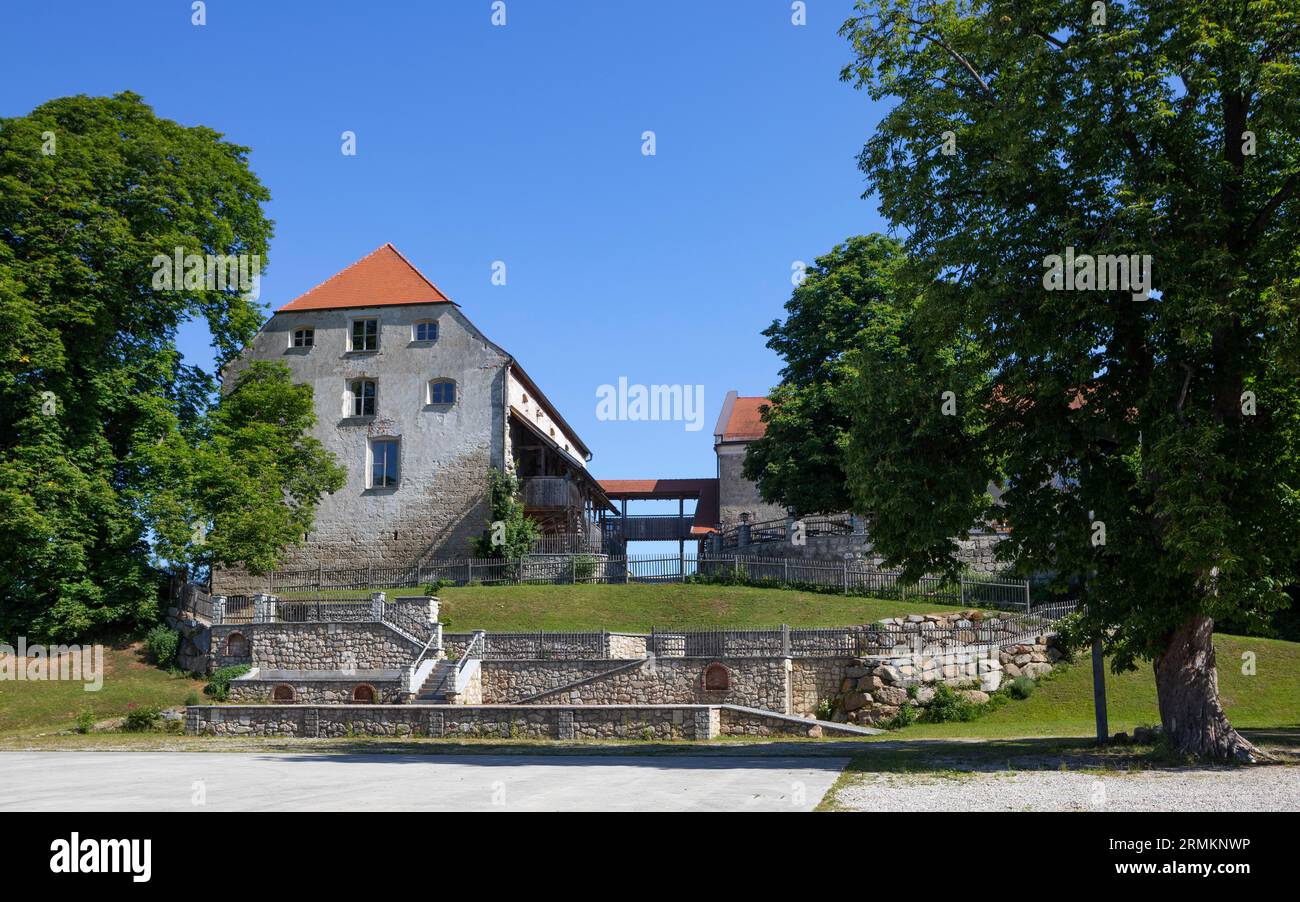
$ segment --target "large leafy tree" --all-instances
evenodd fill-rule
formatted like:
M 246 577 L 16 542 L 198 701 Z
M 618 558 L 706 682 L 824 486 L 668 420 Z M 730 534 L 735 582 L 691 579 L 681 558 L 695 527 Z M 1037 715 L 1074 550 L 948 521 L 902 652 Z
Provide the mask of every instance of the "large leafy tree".
M 196 431 L 214 393 L 214 375 L 183 364 L 174 340 L 184 321 L 201 318 L 211 332 L 219 366 L 229 360 L 258 327 L 262 311 L 239 285 L 176 282 L 174 291 L 155 287 L 155 257 L 176 253 L 257 256 L 264 267 L 272 225 L 261 209 L 269 194 L 248 167 L 247 152 L 206 127 L 188 127 L 157 117 L 139 96 L 127 93 L 110 98 L 70 97 L 47 102 L 25 116 L 0 120 L 0 633 L 71 637 L 99 628 L 148 622 L 156 614 L 156 578 L 147 515 L 155 494 L 169 489 L 143 461 L 142 449 L 160 447 Z
M 982 507 L 982 478 L 996 470 L 1008 481 L 1003 513 L 1013 530 L 1006 548 L 1025 569 L 1082 575 L 1085 606 L 1075 637 L 1102 636 L 1118 668 L 1152 660 L 1162 722 L 1176 750 L 1219 758 L 1250 759 L 1258 754 L 1228 723 L 1218 697 L 1212 631 L 1216 619 L 1260 620 L 1287 603 L 1282 587 L 1297 572 L 1300 516 L 1300 6 L 1274 1 L 1152 0 L 1099 4 L 1060 0 L 864 0 L 843 29 L 856 54 L 843 76 L 876 96 L 899 98 L 865 146 L 860 162 L 889 220 L 904 233 L 919 301 L 897 319 L 898 355 L 863 349 L 860 423 L 849 452 L 863 461 L 851 483 L 858 503 L 877 523 L 877 547 L 898 562 L 926 564 L 935 545 L 910 501 L 931 497 L 932 481 L 912 460 L 943 455 L 951 475 L 929 510 L 953 530 Z M 1046 261 L 1072 247 L 1080 254 L 1150 254 L 1157 294 L 1135 301 L 1131 291 L 1045 290 Z M 898 394 L 874 394 L 892 360 L 940 364 L 939 373 Z M 921 436 L 872 451 L 870 422 L 928 422 Z M 936 443 L 933 409 L 946 389 L 961 399 L 948 444 Z M 942 364 L 964 359 L 973 352 L 988 378 Z
M 141 493 L 141 507 L 155 538 L 155 551 L 168 560 L 209 574 L 213 567 L 237 567 L 261 574 L 276 568 L 284 549 L 299 543 L 313 527 L 319 497 L 342 488 L 347 474 L 327 449 L 310 434 L 317 421 L 311 386 L 292 383 L 290 368 L 279 362 L 253 361 L 233 378 L 233 385 L 213 411 L 189 435 L 176 431 L 161 443 L 140 448 L 127 462 L 148 477 L 152 490 Z
M 814 261 L 786 304 L 786 319 L 774 321 L 763 333 L 769 347 L 784 359 L 780 382 L 770 394 L 765 436 L 749 445 L 744 465 L 745 477 L 756 482 L 765 501 L 791 507 L 798 515 L 849 510 L 850 502 L 842 460 L 853 401 L 846 389 L 855 377 L 847 356 L 858 344 L 860 335 L 894 296 L 894 272 L 902 258 L 902 245 L 885 235 L 854 236 Z

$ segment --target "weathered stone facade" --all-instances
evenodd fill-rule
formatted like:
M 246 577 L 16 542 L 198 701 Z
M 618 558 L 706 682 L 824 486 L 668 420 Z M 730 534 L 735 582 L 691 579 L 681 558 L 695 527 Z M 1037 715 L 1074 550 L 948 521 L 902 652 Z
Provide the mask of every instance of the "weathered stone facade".
M 734 553 L 740 555 L 815 561 L 836 561 L 853 560 L 878 568 L 885 568 L 884 557 L 875 551 L 869 535 L 864 531 L 853 534 L 804 536 L 805 544 L 794 544 L 788 540 L 753 542 L 737 546 Z M 996 549 L 1005 537 L 996 533 L 970 535 L 958 540 L 957 560 L 972 573 L 992 576 L 1009 572 L 1009 564 L 996 560 Z
M 238 664 L 246 664 L 272 670 L 305 671 L 380 670 L 403 669 L 412 662 L 422 646 L 382 623 L 257 623 L 212 626 L 212 659 L 214 668 Z M 247 654 L 232 654 L 231 636 L 237 634 L 248 642 Z
M 254 670 L 249 675 L 230 681 L 230 701 L 235 704 L 355 704 L 358 687 L 369 687 L 376 704 L 400 704 L 405 693 L 404 683 L 394 671 L 359 671 L 352 675 L 325 675 L 317 673 L 263 673 Z M 275 695 L 277 689 L 291 693 L 289 699 L 277 699 Z

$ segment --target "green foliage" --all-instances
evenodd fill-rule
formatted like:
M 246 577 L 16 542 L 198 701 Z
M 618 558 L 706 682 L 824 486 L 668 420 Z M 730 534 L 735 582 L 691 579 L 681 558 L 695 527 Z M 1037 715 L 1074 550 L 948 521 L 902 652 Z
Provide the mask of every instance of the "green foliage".
M 1147 658 L 1171 663 L 1166 672 L 1192 676 L 1200 702 L 1164 719 L 1181 725 L 1183 743 L 1224 757 L 1242 749 L 1225 724 L 1190 712 L 1215 709 L 1204 619 L 1262 625 L 1288 603 L 1283 588 L 1300 580 L 1300 233 L 1300 6 L 1192 0 L 1107 4 L 1107 24 L 1093 25 L 1074 0 L 936 0 L 919 16 L 911 0 L 861 0 L 842 30 L 854 53 L 842 76 L 877 98 L 897 98 L 864 147 L 859 163 L 891 227 L 908 238 L 894 322 L 869 334 L 860 355 L 848 468 L 856 509 L 870 517 L 875 549 L 914 572 L 944 563 L 946 541 L 983 510 L 1012 527 L 1001 552 L 1026 572 L 1051 572 L 1075 581 L 1086 606 L 1066 637 L 1075 644 L 1103 634 L 1114 666 L 1124 670 Z M 1155 300 L 1135 300 L 1132 285 L 1110 291 L 1046 290 L 1049 257 L 1079 254 L 1149 255 Z M 986 478 L 1007 486 L 997 510 L 985 505 Z M 940 416 L 939 395 L 954 392 L 956 415 Z M 941 148 L 946 131 L 956 140 L 951 154 Z M 1199 644 L 1173 641 L 1181 629 Z
M 892 718 L 885 724 L 886 728 L 892 730 L 901 729 L 915 723 L 918 718 L 918 710 L 916 706 L 909 704 L 903 704 L 898 710 Z
M 575 582 L 586 582 L 591 580 L 595 576 L 597 564 L 597 558 L 592 555 L 583 554 L 577 555 L 573 558 L 573 577 Z
M 227 701 L 229 697 L 229 682 L 249 672 L 251 668 L 247 663 L 220 668 L 213 672 L 209 683 L 204 687 L 204 692 L 217 701 Z
M 130 708 L 126 715 L 123 728 L 129 732 L 147 732 L 153 730 L 158 724 L 161 711 L 157 706 L 147 705 Z
M 96 716 L 92 710 L 86 709 L 81 711 L 76 715 L 74 728 L 77 733 L 82 734 L 87 734 L 91 733 L 96 722 Z
M 1014 679 L 1006 688 L 1007 694 L 1012 698 L 1019 700 L 1024 700 L 1029 698 L 1032 694 L 1035 688 L 1035 683 L 1030 677 L 1020 676 Z
M 179 647 L 179 633 L 164 625 L 160 624 L 148 630 L 143 641 L 146 660 L 153 665 L 161 667 L 168 667 L 174 660 Z
M 152 260 L 179 247 L 193 253 L 260 255 L 263 266 L 273 225 L 261 211 L 269 195 L 248 167 L 247 149 L 224 141 L 209 127 L 187 127 L 157 117 L 137 94 L 123 93 L 110 98 L 79 96 L 48 101 L 24 116 L 0 119 L 0 475 L 0 634 L 70 639 L 109 627 L 140 628 L 157 620 L 159 575 L 151 564 L 145 508 L 154 497 L 171 489 L 147 461 L 153 449 L 196 426 L 214 386 L 213 376 L 182 363 L 174 339 L 181 324 L 200 317 L 210 330 L 221 366 L 256 332 L 261 316 L 257 304 L 236 290 L 154 288 Z M 40 152 L 46 130 L 57 135 L 57 153 Z
M 521 487 L 520 482 L 513 470 L 504 471 L 495 468 L 489 471 L 488 485 L 489 507 L 489 523 L 483 534 L 473 539 L 473 548 L 475 555 L 481 558 L 520 559 L 528 554 L 531 542 L 539 535 L 539 527 L 535 521 L 526 516 L 523 503 L 520 497 Z
M 820 700 L 817 705 L 815 711 L 815 715 L 818 720 L 831 721 L 835 712 L 835 704 L 832 698 L 827 697 Z
M 935 693 L 925 710 L 925 721 L 929 723 L 940 723 L 973 720 L 980 712 L 980 707 L 963 696 L 956 690 L 944 683 L 938 683 L 935 687 Z
M 201 696 L 197 692 L 191 691 L 186 696 L 184 700 L 184 705 L 191 706 L 200 705 L 202 702 Z
M 745 477 L 757 482 L 764 500 L 794 509 L 797 514 L 844 511 L 850 507 L 842 458 L 854 402 L 849 388 L 856 377 L 850 355 L 879 308 L 892 300 L 896 282 L 892 275 L 901 260 L 901 244 L 882 235 L 854 236 L 817 260 L 786 304 L 787 317 L 764 330 L 768 346 L 784 359 L 780 383 L 770 394 L 765 437 L 750 444 L 744 464 Z
M 170 560 L 202 567 L 231 564 L 259 574 L 275 569 L 286 550 L 298 544 L 313 529 L 315 512 L 321 496 L 340 489 L 347 473 L 310 432 L 317 422 L 311 386 L 293 383 L 290 369 L 282 362 L 252 361 L 235 376 L 233 386 L 203 423 L 203 432 L 192 445 L 178 435 L 147 453 L 152 466 L 169 488 L 150 497 L 146 506 L 147 520 L 156 534 L 158 551 Z

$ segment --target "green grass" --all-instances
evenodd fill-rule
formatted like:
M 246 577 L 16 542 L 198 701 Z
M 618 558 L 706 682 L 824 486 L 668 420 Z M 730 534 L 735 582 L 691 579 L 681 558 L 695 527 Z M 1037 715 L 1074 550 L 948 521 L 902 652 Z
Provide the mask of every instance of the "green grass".
M 1261 729 L 1300 727 L 1300 643 L 1216 634 L 1215 639 L 1221 698 L 1230 719 L 1235 727 Z M 892 738 L 920 739 L 960 738 L 1067 737 L 1095 735 L 1091 659 L 1085 654 L 1064 669 L 1057 668 L 1025 701 L 1011 701 L 972 722 L 916 725 L 889 734 Z M 1160 723 L 1153 675 L 1149 664 L 1133 672 L 1117 675 L 1106 670 L 1108 724 L 1111 732 L 1132 732 L 1134 727 Z M 1242 654 L 1248 651 L 1256 654 L 1256 674 L 1248 677 L 1242 673 Z
M 882 618 L 944 609 L 932 604 L 905 603 L 850 596 L 739 586 L 670 583 L 654 585 L 530 585 L 447 588 L 441 591 L 441 618 L 451 632 L 479 629 L 502 632 L 537 630 L 568 631 L 602 630 L 644 632 L 654 628 L 764 627 L 785 624 L 804 627 L 853 625 L 873 622 Z
M 91 710 L 98 721 L 126 715 L 129 705 L 143 706 L 154 705 L 167 708 L 181 706 L 189 692 L 201 692 L 204 683 L 190 679 L 187 675 L 175 675 L 144 663 L 139 642 L 128 645 L 105 646 L 103 686 L 96 692 L 86 692 L 82 682 L 62 681 L 0 681 L 0 736 L 9 737 L 43 731 L 59 731 L 73 728 L 76 715 L 83 710 Z

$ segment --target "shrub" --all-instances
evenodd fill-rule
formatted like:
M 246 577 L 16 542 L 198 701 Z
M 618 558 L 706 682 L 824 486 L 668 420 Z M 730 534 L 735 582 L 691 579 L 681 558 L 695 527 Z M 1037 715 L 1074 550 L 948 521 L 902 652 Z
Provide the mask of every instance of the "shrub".
M 155 728 L 160 718 L 160 709 L 156 706 L 141 706 L 130 709 L 126 716 L 124 730 L 131 732 L 148 732 Z
M 978 707 L 947 684 L 939 683 L 935 688 L 935 694 L 927 708 L 925 718 L 927 722 L 938 723 L 964 721 L 970 721 L 978 714 Z
M 190 691 L 186 696 L 184 702 L 185 706 L 192 706 L 201 704 L 201 697 L 196 691 Z
M 596 572 L 596 565 L 597 561 L 595 557 L 591 555 L 579 555 L 573 558 L 573 578 L 575 582 L 586 582 L 591 580 L 594 576 Z
M 885 724 L 887 729 L 900 729 L 916 722 L 918 716 L 916 707 L 910 704 L 906 704 L 901 706 L 891 720 Z
M 161 624 L 150 629 L 144 638 L 144 648 L 146 659 L 151 664 L 161 667 L 167 667 L 174 661 L 179 647 L 179 633 Z
M 1024 676 L 1018 676 L 1007 686 L 1007 694 L 1012 698 L 1019 700 L 1028 699 L 1035 689 L 1035 683 L 1031 678 Z
M 86 709 L 77 714 L 75 721 L 75 731 L 80 734 L 88 734 L 93 730 L 96 719 L 93 711 Z
M 231 680 L 243 675 L 251 670 L 250 665 L 242 664 L 220 668 L 214 672 L 204 691 L 216 701 L 227 701 L 229 697 L 229 684 Z
M 832 720 L 834 713 L 834 701 L 830 698 L 821 699 L 815 709 L 815 715 L 818 720 L 827 721 Z

